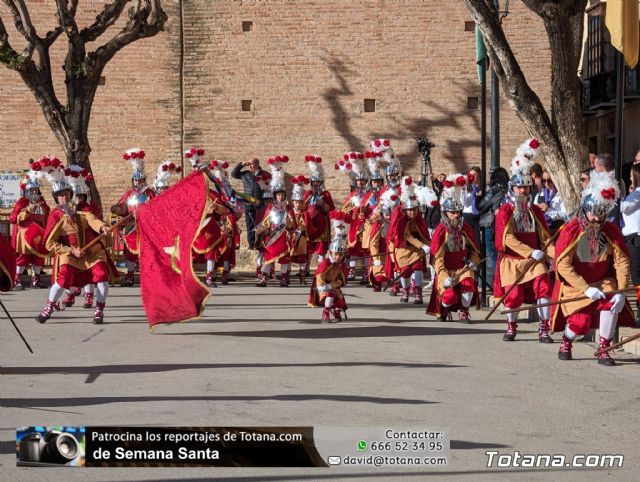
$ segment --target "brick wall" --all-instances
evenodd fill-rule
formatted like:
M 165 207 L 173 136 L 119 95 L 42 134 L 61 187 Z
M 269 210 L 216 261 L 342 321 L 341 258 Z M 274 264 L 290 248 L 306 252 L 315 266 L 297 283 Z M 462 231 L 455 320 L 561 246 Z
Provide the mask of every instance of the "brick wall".
M 166 158 L 178 159 L 180 152 L 180 91 L 179 58 L 180 44 L 178 3 L 173 1 L 162 2 L 169 18 L 164 31 L 155 37 L 138 41 L 122 49 L 104 69 L 105 85 L 98 87 L 93 107 L 89 135 L 92 152 L 90 158 L 104 207 L 111 205 L 130 183 L 131 168 L 120 156 L 128 147 L 141 146 L 146 150 L 148 162 L 147 172 L 151 179 L 157 165 Z M 64 152 L 49 127 L 34 97 L 16 72 L 0 66 L 0 170 L 26 168 L 29 157 L 36 159 L 49 152 L 64 160 Z M 54 0 L 29 0 L 27 3 L 38 34 L 42 36 L 56 25 Z M 52 47 L 51 52 L 55 90 L 62 104 L 66 103 L 63 65 L 67 47 L 64 33 Z M 92 24 L 97 14 L 103 9 L 105 1 L 80 1 L 77 19 L 79 29 Z M 13 19 L 4 4 L 0 4 L 0 14 L 9 33 L 12 46 L 19 51 L 24 47 L 23 37 L 13 29 Z M 93 50 L 111 38 L 124 21 L 123 18 L 87 49 Z
M 389 137 L 409 174 L 419 173 L 419 158 L 412 136 L 429 136 L 437 145 L 432 154 L 434 171 L 463 170 L 480 162 L 480 109 L 469 109 L 466 97 L 481 97 L 474 60 L 474 31 L 464 31 L 469 16 L 462 2 L 447 0 L 367 1 L 363 0 L 273 1 L 265 2 L 191 0 L 182 2 L 184 21 L 184 146 L 197 145 L 207 149 L 207 156 L 226 159 L 233 163 L 255 155 L 262 159 L 279 152 L 292 158 L 291 173 L 306 172 L 302 158 L 311 152 L 323 157 L 329 177 L 327 184 L 340 200 L 347 187 L 345 180 L 334 175 L 333 162 L 349 149 L 364 150 L 372 137 Z M 98 89 L 91 122 L 92 163 L 105 206 L 113 202 L 129 183 L 130 170 L 119 155 L 126 148 L 139 145 L 147 151 L 149 178 L 158 163 L 167 158 L 178 160 L 181 142 L 180 91 L 180 34 L 179 1 L 164 1 L 163 5 L 170 18 L 165 32 L 125 48 L 105 69 L 106 84 Z M 62 156 L 62 151 L 48 127 L 37 104 L 16 73 L 3 67 L 0 71 L 0 169 L 22 167 L 27 159 L 50 152 Z M 519 2 L 511 2 L 511 13 L 504 22 L 509 39 L 533 88 L 548 106 L 551 67 L 543 24 Z M 528 134 L 503 97 L 501 116 L 502 164 L 508 164 L 516 147 Z M 41 34 L 53 26 L 54 1 L 28 1 L 37 30 Z M 79 25 L 88 24 L 102 7 L 103 2 L 80 2 Z M 21 46 L 5 6 L 0 4 L 0 11 L 16 48 Z M 62 36 L 56 45 L 53 65 L 62 65 L 65 43 Z M 55 69 L 57 92 L 63 98 L 62 69 Z M 364 99 L 376 99 L 376 112 L 364 112 Z M 252 100 L 251 112 L 241 112 L 241 100 Z M 242 22 L 253 22 L 251 30 L 243 33 Z

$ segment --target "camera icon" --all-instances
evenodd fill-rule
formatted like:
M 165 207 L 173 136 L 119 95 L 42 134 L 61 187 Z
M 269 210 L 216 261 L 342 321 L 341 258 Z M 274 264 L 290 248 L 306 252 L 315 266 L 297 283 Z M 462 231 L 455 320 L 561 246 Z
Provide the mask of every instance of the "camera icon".
M 48 465 L 65 465 L 70 463 L 80 456 L 82 451 L 78 440 L 70 433 L 53 430 L 45 433 L 31 432 L 22 436 L 18 444 L 18 460 L 17 465 L 21 466 Z

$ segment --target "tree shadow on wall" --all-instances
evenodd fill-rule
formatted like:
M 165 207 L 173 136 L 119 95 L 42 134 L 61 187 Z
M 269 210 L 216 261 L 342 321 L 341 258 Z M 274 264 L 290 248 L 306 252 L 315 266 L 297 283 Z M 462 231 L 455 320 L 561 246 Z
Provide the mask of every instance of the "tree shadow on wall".
M 395 115 L 390 115 L 394 125 L 398 126 L 394 131 L 383 133 L 375 136 L 393 139 L 405 139 L 409 137 L 427 137 L 437 145 L 432 151 L 432 163 L 438 159 L 447 158 L 453 163 L 453 168 L 458 171 L 464 171 L 472 164 L 480 164 L 480 158 L 469 159 L 466 153 L 467 149 L 481 147 L 481 123 L 480 106 L 476 109 L 469 109 L 466 101 L 467 97 L 480 97 L 480 87 L 473 82 L 451 80 L 450 84 L 454 87 L 455 93 L 454 98 L 465 100 L 457 109 L 439 103 L 433 100 L 420 101 L 420 104 L 433 113 L 430 117 L 401 118 Z M 398 152 L 399 156 L 406 170 L 414 170 L 419 167 L 422 159 L 416 148 L 406 152 Z M 454 133 L 447 138 L 438 137 L 432 130 L 441 127 L 453 129 Z M 491 142 L 488 135 L 487 143 Z
M 446 105 L 441 105 L 437 100 L 427 100 L 419 102 L 430 116 L 410 118 L 402 118 L 393 114 L 386 114 L 397 127 L 390 131 L 372 131 L 368 137 L 373 138 L 379 137 L 394 140 L 404 140 L 410 137 L 429 137 L 437 146 L 432 152 L 432 160 L 447 158 L 451 160 L 456 170 L 466 170 L 469 163 L 479 164 L 479 159 L 467 159 L 465 153 L 467 149 L 480 147 L 480 109 L 469 109 L 466 102 L 462 102 L 457 110 Z M 338 82 L 338 86 L 326 89 L 323 93 L 323 97 L 332 111 L 332 120 L 336 130 L 350 147 L 361 152 L 369 147 L 364 145 L 360 136 L 353 132 L 350 121 L 349 109 L 346 100 L 354 94 L 346 78 L 360 74 L 349 67 L 350 61 L 331 57 L 322 59 Z M 480 97 L 480 86 L 471 81 L 449 80 L 447 85 L 452 86 L 455 93 L 453 97 L 465 100 L 469 97 Z M 419 167 L 422 158 L 416 148 L 403 152 L 397 152 L 406 171 L 415 170 Z M 454 134 L 445 139 L 434 136 L 433 130 L 441 127 L 453 128 Z
M 347 75 L 359 75 L 356 71 L 347 67 L 343 61 L 334 58 L 330 59 L 323 58 L 323 60 L 338 81 L 339 87 L 334 87 L 326 89 L 322 95 L 332 111 L 332 120 L 336 129 L 352 149 L 362 152 L 367 149 L 359 137 L 353 132 L 350 123 L 350 117 L 347 109 L 340 99 L 352 96 L 353 92 L 350 87 L 346 79 Z

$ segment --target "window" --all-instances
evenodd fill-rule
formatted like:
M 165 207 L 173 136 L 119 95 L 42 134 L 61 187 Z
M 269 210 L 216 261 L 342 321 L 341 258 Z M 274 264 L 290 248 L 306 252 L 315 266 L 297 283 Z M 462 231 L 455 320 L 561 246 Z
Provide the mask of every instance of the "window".
M 464 24 L 464 29 L 466 32 L 470 32 L 475 31 L 475 22 L 473 21 L 465 21 Z
M 252 100 L 242 100 L 241 103 L 241 107 L 242 111 L 248 112 L 246 111 L 251 111 Z
M 469 109 L 473 110 L 478 109 L 479 104 L 479 100 L 478 97 L 467 97 L 467 101 L 468 109 Z
M 242 24 L 242 31 L 245 32 L 249 32 L 253 30 L 253 22 L 251 21 L 243 21 Z
M 375 99 L 364 99 L 364 112 L 375 112 L 376 110 L 376 103 Z
M 586 65 L 584 69 L 584 77 L 588 79 L 604 72 L 605 46 L 608 42 L 605 39 L 605 32 L 603 8 L 597 8 L 588 13 L 588 33 L 586 49 Z

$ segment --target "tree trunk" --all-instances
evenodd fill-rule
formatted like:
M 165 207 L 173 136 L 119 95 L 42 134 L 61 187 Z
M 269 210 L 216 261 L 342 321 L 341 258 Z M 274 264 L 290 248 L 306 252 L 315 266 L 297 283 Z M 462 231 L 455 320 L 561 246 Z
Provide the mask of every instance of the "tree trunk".
M 544 0 L 523 0 L 526 6 L 542 18 L 548 35 L 552 60 L 551 115 L 546 111 L 537 94 L 530 88 L 507 40 L 492 0 L 463 0 L 481 30 L 492 65 L 499 78 L 508 102 L 533 136 L 540 141 L 548 169 L 552 174 L 568 210 L 573 211 L 578 207 L 580 198 L 579 174 L 587 154 L 586 139 L 582 118 L 580 82 L 576 72 L 581 51 L 584 13 L 587 0 L 552 2 Z
M 103 69 L 118 51 L 137 40 L 154 36 L 163 30 L 168 18 L 161 5 L 161 0 L 115 0 L 105 5 L 93 24 L 80 30 L 76 21 L 77 0 L 55 0 L 58 27 L 41 37 L 32 23 L 26 4 L 23 0 L 2 0 L 7 6 L 13 17 L 15 26 L 28 44 L 21 54 L 12 49 L 4 23 L 0 16 L 0 63 L 18 72 L 37 100 L 50 127 L 63 149 L 68 164 L 77 164 L 92 172 L 89 158 L 91 150 L 88 138 L 88 129 L 92 105 Z M 65 108 L 58 100 L 53 87 L 49 49 L 62 33 L 66 33 L 68 49 L 64 64 L 67 101 Z M 94 42 L 116 23 L 128 5 L 132 5 L 128 10 L 128 18 L 124 27 L 104 44 L 97 47 L 95 51 L 87 53 L 86 45 Z M 90 186 L 92 201 L 101 204 L 100 195 L 92 182 Z M 35 50 L 39 53 L 37 63 L 32 57 Z

